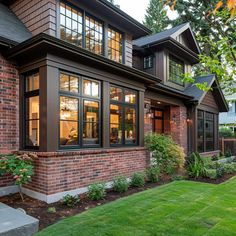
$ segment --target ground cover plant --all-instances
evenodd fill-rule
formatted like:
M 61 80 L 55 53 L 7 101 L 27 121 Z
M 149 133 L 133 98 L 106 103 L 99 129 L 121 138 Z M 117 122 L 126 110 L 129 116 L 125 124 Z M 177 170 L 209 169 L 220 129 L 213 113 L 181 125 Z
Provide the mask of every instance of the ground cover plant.
M 37 236 L 72 235 L 88 236 L 107 235 L 112 235 L 116 236 L 120 235 L 129 236 L 133 235 L 142 236 L 162 235 L 181 236 L 200 236 L 204 235 L 211 236 L 230 236 L 235 235 L 236 229 L 235 221 L 236 215 L 236 203 L 235 199 L 236 193 L 236 176 L 223 184 L 217 185 L 187 181 L 177 181 L 130 196 L 102 206 L 97 207 L 74 217 L 70 217 L 54 225 L 53 225 L 38 233 Z

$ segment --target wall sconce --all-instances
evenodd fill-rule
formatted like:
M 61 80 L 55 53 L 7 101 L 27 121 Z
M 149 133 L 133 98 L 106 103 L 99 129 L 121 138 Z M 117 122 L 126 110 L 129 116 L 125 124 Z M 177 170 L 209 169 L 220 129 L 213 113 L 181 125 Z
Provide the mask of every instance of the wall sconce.
M 176 123 L 176 116 L 175 113 L 172 117 L 172 123 Z

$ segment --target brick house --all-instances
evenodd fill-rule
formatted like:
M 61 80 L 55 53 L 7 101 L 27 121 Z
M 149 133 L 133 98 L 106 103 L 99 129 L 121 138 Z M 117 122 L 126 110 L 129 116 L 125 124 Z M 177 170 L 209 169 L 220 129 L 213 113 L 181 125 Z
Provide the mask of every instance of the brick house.
M 145 170 L 149 163 L 149 156 L 144 146 L 144 134 L 148 132 L 164 133 L 172 135 L 173 139 L 185 149 L 186 154 L 197 151 L 209 156 L 218 152 L 218 112 L 226 112 L 228 108 L 221 90 L 214 74 L 196 78 L 197 82 L 205 82 L 213 89 L 205 93 L 190 84 L 182 83 L 181 74 L 191 71 L 191 67 L 198 62 L 199 47 L 189 24 L 187 23 L 154 35 L 148 29 L 125 13 L 105 0 L 70 0 L 66 1 L 52 0 L 26 0 L 6 1 L 2 0 L 0 4 L 0 153 L 7 153 L 18 150 L 38 152 L 38 158 L 35 164 L 35 174 L 31 183 L 24 187 L 24 193 L 47 202 L 57 201 L 66 193 L 75 194 L 84 192 L 89 184 L 100 181 L 109 183 L 114 177 L 121 175 L 130 176 L 133 172 Z M 0 195 L 16 191 L 10 176 L 0 176 Z

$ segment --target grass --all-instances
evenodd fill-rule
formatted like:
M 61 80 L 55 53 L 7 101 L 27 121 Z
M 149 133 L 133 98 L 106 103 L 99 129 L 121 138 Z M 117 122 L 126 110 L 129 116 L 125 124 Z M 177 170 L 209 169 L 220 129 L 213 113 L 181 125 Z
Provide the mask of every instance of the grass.
M 231 236 L 236 235 L 236 177 L 220 185 L 216 185 L 186 181 L 173 182 L 163 186 L 145 191 L 87 211 L 81 214 L 63 220 L 58 223 L 47 228 L 37 234 L 37 236 L 119 236 L 160 236 L 164 235 L 179 236 Z

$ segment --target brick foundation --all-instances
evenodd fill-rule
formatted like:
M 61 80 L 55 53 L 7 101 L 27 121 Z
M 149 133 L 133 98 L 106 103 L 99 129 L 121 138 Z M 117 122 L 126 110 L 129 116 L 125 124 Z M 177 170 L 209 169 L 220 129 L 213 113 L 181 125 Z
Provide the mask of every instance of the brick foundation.
M 3 57 L 0 52 L 0 154 L 4 153 L 8 153 L 12 151 L 18 150 L 19 146 L 19 77 L 18 72 L 15 65 L 8 61 Z
M 35 174 L 32 180 L 33 181 L 26 186 L 26 188 L 42 194 L 49 195 L 85 187 L 93 183 L 100 182 L 108 182 L 119 176 L 123 176 L 130 177 L 135 172 L 145 170 L 149 164 L 149 157 L 145 148 L 125 148 L 102 150 L 88 150 L 72 152 L 41 153 L 39 153 L 35 165 Z

